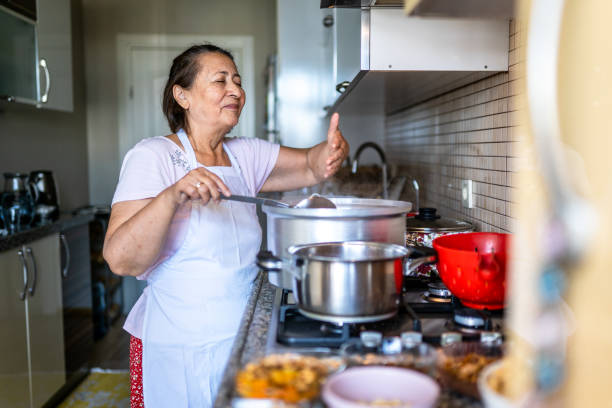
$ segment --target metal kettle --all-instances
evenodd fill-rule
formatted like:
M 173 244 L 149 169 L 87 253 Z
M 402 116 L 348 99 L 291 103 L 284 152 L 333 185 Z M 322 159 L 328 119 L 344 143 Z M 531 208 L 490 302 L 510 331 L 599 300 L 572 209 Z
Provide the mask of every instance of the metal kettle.
M 57 186 L 54 179 L 52 171 L 48 170 L 35 170 L 30 173 L 30 181 L 34 186 L 37 192 L 37 196 L 35 202 L 35 221 L 38 222 L 44 223 L 51 220 L 57 220 L 59 217 L 59 204 Z

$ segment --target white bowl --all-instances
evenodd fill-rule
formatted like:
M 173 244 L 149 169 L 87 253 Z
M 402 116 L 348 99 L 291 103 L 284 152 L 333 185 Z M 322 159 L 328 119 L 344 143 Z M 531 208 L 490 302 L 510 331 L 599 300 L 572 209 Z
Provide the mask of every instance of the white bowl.
M 477 385 L 483 404 L 487 408 L 515 408 L 523 406 L 525 401 L 523 399 L 516 401 L 511 400 L 495 391 L 489 386 L 488 379 L 492 374 L 492 373 L 501 368 L 504 363 L 504 360 L 498 360 L 484 367 L 479 376 L 477 381 Z
M 350 368 L 342 372 L 332 375 L 323 387 L 322 396 L 325 403 L 331 408 L 363 408 L 368 403 L 376 401 L 399 401 L 403 405 L 397 405 L 401 407 L 408 406 L 412 408 L 430 408 L 434 406 L 440 393 L 440 387 L 433 379 L 417 371 L 395 367 L 367 366 Z

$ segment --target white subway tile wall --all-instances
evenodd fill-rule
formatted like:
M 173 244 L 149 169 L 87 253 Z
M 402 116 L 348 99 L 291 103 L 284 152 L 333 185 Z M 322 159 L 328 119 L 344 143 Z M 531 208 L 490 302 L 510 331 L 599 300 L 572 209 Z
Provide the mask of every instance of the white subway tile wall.
M 520 135 L 518 110 L 521 101 L 518 96 L 521 85 L 523 55 L 519 47 L 520 35 L 519 25 L 512 20 L 509 25 L 509 71 L 497 74 L 451 91 L 399 112 L 388 115 L 386 119 L 385 150 L 389 161 L 397 167 L 397 173 L 418 180 L 420 188 L 420 207 L 436 207 L 441 215 L 469 221 L 475 225 L 477 231 L 513 232 L 515 207 L 511 193 L 516 182 L 513 173 L 521 165 L 517 146 Z M 462 206 L 461 193 L 461 181 L 473 179 L 474 208 L 469 209 Z M 414 194 L 409 185 L 403 190 L 402 199 L 414 201 Z

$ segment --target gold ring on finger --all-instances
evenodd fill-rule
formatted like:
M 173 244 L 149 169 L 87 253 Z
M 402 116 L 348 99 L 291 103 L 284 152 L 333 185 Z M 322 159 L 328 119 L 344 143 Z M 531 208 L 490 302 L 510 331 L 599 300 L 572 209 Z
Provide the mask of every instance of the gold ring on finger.
M 200 188 L 198 187 L 200 187 L 202 183 L 198 181 L 195 185 L 195 188 L 198 189 Z

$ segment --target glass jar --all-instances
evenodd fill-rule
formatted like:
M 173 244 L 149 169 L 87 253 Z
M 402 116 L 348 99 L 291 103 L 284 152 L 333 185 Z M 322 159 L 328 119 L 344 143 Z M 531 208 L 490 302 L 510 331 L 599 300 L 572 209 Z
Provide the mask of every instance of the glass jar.
M 4 191 L 1 196 L 0 203 L 1 213 L 3 222 L 9 234 L 12 234 L 26 229 L 31 225 L 33 218 L 34 199 L 32 193 L 31 187 L 28 183 L 28 175 L 21 173 L 4 173 Z
M 381 366 L 391 366 L 411 369 L 419 371 L 430 376 L 434 376 L 437 364 L 437 351 L 431 346 L 423 342 L 415 343 L 402 341 L 400 337 L 394 338 L 384 338 L 382 342 L 378 346 L 370 347 L 365 344 L 359 339 L 350 340 L 342 345 L 341 350 L 341 355 L 345 360 L 348 367 L 355 366 L 368 366 L 372 365 Z

